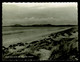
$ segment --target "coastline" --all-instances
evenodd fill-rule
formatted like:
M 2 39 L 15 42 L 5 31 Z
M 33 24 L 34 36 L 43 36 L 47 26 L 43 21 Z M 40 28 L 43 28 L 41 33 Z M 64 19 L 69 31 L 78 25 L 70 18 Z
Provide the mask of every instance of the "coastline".
M 77 55 L 78 57 L 78 35 L 75 37 L 75 34 L 73 37 L 73 34 L 77 32 L 78 33 L 77 30 L 78 32 L 78 29 L 72 28 L 64 30 L 58 32 L 54 31 L 56 32 L 54 33 L 49 34 L 51 33 L 46 34 L 49 36 L 43 36 L 43 38 L 32 41 L 34 42 L 26 43 L 19 43 L 11 45 L 7 48 L 3 46 L 3 61 L 5 61 L 6 59 L 6 61 L 11 59 L 12 60 L 11 58 L 4 58 L 8 56 L 10 57 L 11 56 L 15 58 L 16 59 L 20 58 L 24 58 L 28 60 L 58 60 L 56 59 L 61 60 L 78 60 Z M 75 56 L 75 59 L 73 59 L 73 56 Z M 72 54 L 71 51 L 74 51 Z M 15 57 L 16 55 L 17 57 L 18 58 Z M 30 57 L 31 56 L 33 57 Z

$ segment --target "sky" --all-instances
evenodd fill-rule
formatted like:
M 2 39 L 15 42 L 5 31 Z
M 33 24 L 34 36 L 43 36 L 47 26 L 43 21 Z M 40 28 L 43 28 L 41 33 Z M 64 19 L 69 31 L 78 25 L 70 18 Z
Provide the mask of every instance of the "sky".
M 47 24 L 60 25 L 64 25 L 68 24 L 73 25 L 77 25 L 78 23 L 78 15 L 77 17 L 78 13 L 77 11 L 78 11 L 77 5 L 78 6 L 77 2 L 66 2 L 68 3 L 64 2 L 66 3 L 60 2 L 54 2 L 56 3 L 52 2 L 48 2 L 44 3 L 45 2 L 41 3 L 37 2 L 36 3 L 32 2 L 33 3 L 29 2 L 25 3 L 26 2 L 22 3 L 21 2 L 17 3 L 13 2 L 14 3 L 6 2 L 8 3 L 4 2 L 2 4 L 2 25 L 4 26 L 18 24 L 26 25 L 41 24 Z

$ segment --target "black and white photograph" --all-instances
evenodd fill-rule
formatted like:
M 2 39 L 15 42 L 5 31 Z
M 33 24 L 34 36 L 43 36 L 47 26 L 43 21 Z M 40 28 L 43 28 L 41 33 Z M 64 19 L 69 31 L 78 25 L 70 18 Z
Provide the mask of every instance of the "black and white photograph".
M 78 38 L 78 2 L 2 2 L 2 61 L 78 61 L 79 59 L 79 50 L 78 43 L 79 45 Z

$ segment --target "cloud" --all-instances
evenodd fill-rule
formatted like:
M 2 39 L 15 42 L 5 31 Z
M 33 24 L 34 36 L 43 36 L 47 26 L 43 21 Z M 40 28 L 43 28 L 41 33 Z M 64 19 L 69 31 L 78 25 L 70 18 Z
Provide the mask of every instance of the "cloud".
M 7 23 L 5 25 L 9 24 L 7 25 L 11 24 L 9 25 L 16 24 L 28 25 L 37 24 L 55 24 L 53 25 L 58 24 L 56 25 L 61 24 L 77 24 L 76 21 L 74 21 L 62 18 L 63 19 L 51 17 L 43 18 L 39 18 L 32 17 L 28 18 L 18 19 L 7 19 L 2 23 Z

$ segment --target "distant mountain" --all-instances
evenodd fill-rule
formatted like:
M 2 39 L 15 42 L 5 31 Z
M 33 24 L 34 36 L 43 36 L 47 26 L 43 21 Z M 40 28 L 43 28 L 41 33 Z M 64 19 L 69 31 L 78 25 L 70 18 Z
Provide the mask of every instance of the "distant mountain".
M 27 25 L 15 24 L 16 25 L 4 26 L 2 27 L 66 27 L 73 26 L 77 26 L 75 25 L 58 25 L 46 24 L 37 24 L 31 25 Z

